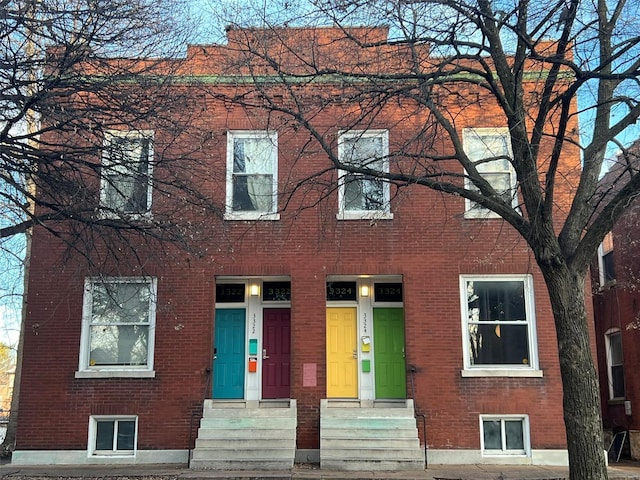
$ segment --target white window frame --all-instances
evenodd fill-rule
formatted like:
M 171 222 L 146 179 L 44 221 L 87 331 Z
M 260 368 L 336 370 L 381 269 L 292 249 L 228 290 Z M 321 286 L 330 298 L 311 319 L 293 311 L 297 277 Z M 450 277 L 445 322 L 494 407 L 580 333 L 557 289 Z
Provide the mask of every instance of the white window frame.
M 79 363 L 78 371 L 74 374 L 76 378 L 101 378 L 122 377 L 135 378 L 139 377 L 146 378 L 155 378 L 155 371 L 153 370 L 154 358 L 157 293 L 157 279 L 152 277 L 90 277 L 85 280 L 83 306 L 82 328 L 81 333 Z M 149 301 L 147 351 L 147 365 L 90 365 L 91 324 L 93 305 L 93 286 L 107 283 L 115 283 L 122 284 L 129 283 L 148 284 L 151 292 L 151 296 Z
M 468 145 L 472 137 L 479 138 L 491 136 L 499 136 L 506 139 L 507 149 L 507 154 L 509 158 L 513 158 L 512 148 L 510 140 L 509 129 L 506 127 L 493 127 L 489 128 L 464 128 L 462 134 L 464 150 L 473 162 L 481 160 L 471 158 Z M 498 214 L 488 209 L 482 207 L 469 199 L 465 199 L 465 209 L 464 218 L 476 219 L 500 218 Z M 508 174 L 510 187 L 512 194 L 512 208 L 518 209 L 517 186 L 517 181 L 516 174 L 510 161 L 507 170 L 498 170 L 480 173 L 503 174 Z M 474 189 L 473 181 L 466 177 L 465 171 L 465 189 Z M 497 160 L 489 162 L 484 162 L 484 166 L 503 160 Z
M 462 324 L 462 344 L 464 368 L 461 372 L 461 377 L 543 377 L 543 372 L 539 369 L 535 311 L 535 299 L 532 276 L 527 274 L 499 274 L 495 275 L 460 275 L 460 285 L 461 318 Z M 525 311 L 528 329 L 529 363 L 521 365 L 472 365 L 469 349 L 470 342 L 468 321 L 470 312 L 468 308 L 467 285 L 469 281 L 479 282 L 483 281 L 502 282 L 517 281 L 523 283 L 525 299 Z
M 89 421 L 87 449 L 89 457 L 135 457 L 137 452 L 138 434 L 138 417 L 134 415 L 117 416 L 107 415 L 91 415 Z M 99 421 L 114 421 L 114 430 L 113 449 L 109 450 L 96 450 L 97 432 L 97 425 Z M 118 421 L 135 421 L 134 440 L 133 450 L 117 450 Z
M 627 391 L 623 392 L 623 396 L 615 396 L 613 381 L 613 377 L 612 368 L 615 366 L 622 366 L 623 376 L 623 383 L 624 381 L 624 350 L 622 344 L 622 334 L 620 328 L 610 328 L 605 333 L 605 341 L 607 372 L 607 380 L 609 395 L 609 400 L 624 400 Z M 620 338 L 620 355 L 623 359 L 621 364 L 613 364 L 612 346 L 611 337 L 617 334 Z M 623 390 L 627 387 L 623 384 Z
M 598 267 L 599 275 L 600 287 L 607 285 L 615 284 L 616 280 L 615 277 L 610 280 L 606 280 L 605 256 L 614 252 L 614 243 L 613 232 L 608 232 L 603 241 L 598 248 Z M 615 256 L 613 257 L 614 265 L 614 271 L 615 269 Z M 615 274 L 615 270 L 613 273 Z
M 125 175 L 130 173 L 125 166 L 110 166 L 109 147 L 114 138 L 148 139 L 149 143 L 148 148 L 147 190 L 146 209 L 143 211 L 131 211 L 121 210 L 111 205 L 108 205 L 108 189 L 112 187 L 105 177 L 105 171 L 101 171 L 100 199 L 100 203 L 102 215 L 108 218 L 115 218 L 121 216 L 125 216 L 128 218 L 142 218 L 151 216 L 152 208 L 153 186 L 153 166 L 154 152 L 153 147 L 154 141 L 154 132 L 150 130 L 121 131 L 117 130 L 112 130 L 105 132 L 103 143 L 102 158 L 103 169 L 112 168 L 120 174 Z
M 350 173 L 339 168 L 338 173 L 338 212 L 336 216 L 338 220 L 384 219 L 393 219 L 393 215 L 390 211 L 390 185 L 388 181 L 383 181 L 383 209 L 377 210 L 345 210 L 344 206 L 345 196 L 345 177 L 350 174 L 358 176 L 364 176 L 359 174 Z M 388 130 L 378 129 L 372 130 L 358 130 L 340 131 L 338 139 L 338 157 L 342 163 L 345 153 L 344 141 L 348 139 L 361 138 L 382 137 L 382 168 L 385 173 L 389 173 L 389 163 L 388 159 L 389 151 L 389 143 Z
M 479 421 L 480 435 L 481 451 L 483 456 L 517 456 L 530 457 L 531 453 L 530 432 L 529 419 L 528 415 L 511 414 L 503 415 L 492 415 L 479 415 Z M 524 449 L 520 450 L 510 450 L 506 448 L 505 421 L 514 421 L 519 419 L 523 424 L 523 443 Z M 500 421 L 501 427 L 501 440 L 502 448 L 499 450 L 485 448 L 484 439 L 484 421 Z
M 265 130 L 229 130 L 227 133 L 227 154 L 226 177 L 226 199 L 225 220 L 279 220 L 278 207 L 278 139 L 277 132 Z M 234 211 L 233 206 L 234 184 L 233 186 L 234 170 L 234 140 L 239 138 L 260 139 L 268 139 L 274 147 L 271 153 L 273 168 L 271 172 L 264 172 L 271 174 L 273 178 L 272 187 L 272 204 L 271 211 L 267 212 L 257 211 Z

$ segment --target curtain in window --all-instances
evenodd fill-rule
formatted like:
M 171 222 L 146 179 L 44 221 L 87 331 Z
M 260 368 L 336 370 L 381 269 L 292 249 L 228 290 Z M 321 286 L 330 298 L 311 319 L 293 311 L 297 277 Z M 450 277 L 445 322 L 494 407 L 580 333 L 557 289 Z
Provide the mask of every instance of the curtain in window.
M 109 160 L 105 171 L 107 197 L 106 201 L 108 206 L 119 211 L 131 213 L 145 213 L 148 207 L 148 175 L 149 165 L 148 161 L 149 149 L 149 143 L 147 139 L 114 138 L 109 149 Z
M 268 212 L 272 211 L 273 199 L 273 161 L 272 157 L 273 145 L 269 138 L 245 138 L 234 141 L 234 210 L 250 210 Z

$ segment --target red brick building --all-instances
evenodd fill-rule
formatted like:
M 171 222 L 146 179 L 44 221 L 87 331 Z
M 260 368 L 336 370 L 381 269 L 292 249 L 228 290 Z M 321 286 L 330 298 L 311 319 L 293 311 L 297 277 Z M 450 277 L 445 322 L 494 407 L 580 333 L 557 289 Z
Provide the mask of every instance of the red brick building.
M 592 283 L 594 287 L 594 314 L 602 406 L 603 425 L 610 438 L 620 432 L 619 440 L 624 439 L 623 452 L 636 459 L 640 458 L 640 425 L 637 412 L 640 408 L 640 378 L 634 367 L 640 360 L 640 351 L 637 346 L 640 338 L 640 281 L 640 261 L 637 254 L 637 248 L 640 241 L 639 205 L 635 200 L 602 243 L 592 267 Z M 626 159 L 621 156 L 601 181 L 602 188 L 615 191 L 618 177 L 626 175 L 622 168 Z M 632 162 L 637 162 L 638 142 L 628 150 Z M 617 441 L 611 453 L 617 455 L 620 449 Z
M 465 200 L 417 186 L 399 187 L 372 178 L 333 170 L 322 145 L 281 116 L 224 101 L 235 92 L 252 90 L 223 76 L 222 65 L 236 52 L 223 46 L 193 46 L 185 59 L 174 60 L 185 76 L 179 87 L 191 93 L 198 116 L 191 127 L 210 132 L 204 144 L 190 155 L 210 170 L 199 186 L 225 206 L 223 216 L 210 218 L 211 244 L 200 245 L 207 254 L 198 257 L 170 248 L 171 257 L 159 257 L 139 246 L 144 265 L 107 259 L 98 269 L 62 256 L 66 246 L 39 226 L 34 229 L 18 433 L 13 463 L 186 463 L 207 468 L 284 467 L 296 461 L 319 462 L 323 468 L 417 468 L 427 463 L 487 463 L 562 464 L 567 463 L 561 387 L 553 320 L 544 282 L 523 239 L 504 222 Z M 370 123 L 355 129 L 351 123 L 355 105 L 336 103 L 314 117 L 316 129 L 324 132 L 330 149 L 349 161 L 375 160 L 380 168 L 393 171 L 405 160 L 394 157 L 428 120 L 423 111 L 408 102 L 385 104 Z M 181 145 L 160 149 L 166 131 L 149 123 L 137 130 L 104 132 L 103 166 L 111 163 L 119 146 L 144 173 L 142 182 L 128 169 L 116 171 L 122 178 L 100 185 L 100 205 L 138 215 L 150 215 L 169 200 L 151 188 L 151 159 Z M 467 152 L 478 159 L 510 153 L 507 128 L 496 107 L 476 94 L 477 101 L 457 121 Z M 507 162 L 492 162 L 489 171 L 512 189 L 515 177 Z M 561 165 L 569 182 L 580 166 L 578 153 L 567 151 Z M 329 27 L 300 36 L 313 45 L 337 33 Z M 304 88 L 324 94 L 337 86 L 312 84 Z M 332 44 L 337 61 L 351 61 L 346 52 Z M 435 141 L 432 148 L 447 150 L 446 141 Z M 323 169 L 316 182 L 300 182 Z M 373 34 L 386 38 L 386 29 L 373 29 Z M 557 186 L 569 196 L 571 184 Z

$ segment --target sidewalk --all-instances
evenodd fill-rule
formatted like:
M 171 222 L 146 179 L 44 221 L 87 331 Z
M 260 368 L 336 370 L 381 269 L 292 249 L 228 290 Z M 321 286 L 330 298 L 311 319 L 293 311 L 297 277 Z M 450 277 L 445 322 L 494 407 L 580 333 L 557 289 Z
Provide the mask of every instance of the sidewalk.
M 11 480 L 21 480 L 54 478 L 58 480 L 72 479 L 129 480 L 307 480 L 563 480 L 568 479 L 568 469 L 564 467 L 478 465 L 430 465 L 426 470 L 411 472 L 375 472 L 371 471 L 337 472 L 322 470 L 307 465 L 297 466 L 290 471 L 234 471 L 190 470 L 184 465 L 88 466 L 15 466 L 7 464 L 0 466 L 0 478 Z M 640 462 L 622 462 L 609 466 L 609 480 L 640 480 Z

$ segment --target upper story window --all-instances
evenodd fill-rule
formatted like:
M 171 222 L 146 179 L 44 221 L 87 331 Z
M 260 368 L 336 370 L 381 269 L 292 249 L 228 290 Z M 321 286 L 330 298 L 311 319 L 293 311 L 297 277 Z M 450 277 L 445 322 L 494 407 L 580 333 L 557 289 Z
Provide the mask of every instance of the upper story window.
M 225 218 L 231 220 L 278 220 L 277 209 L 277 134 L 273 132 L 261 131 L 229 131 L 228 135 L 227 152 L 227 187 L 226 210 Z
M 516 183 L 516 176 L 509 160 L 512 156 L 508 128 L 465 128 L 463 132 L 463 141 L 465 152 L 480 174 L 508 204 L 517 207 Z M 496 214 L 469 200 L 465 200 L 465 218 L 497 218 Z M 465 179 L 465 187 L 474 190 L 478 190 L 469 179 Z
M 390 192 L 389 183 L 373 175 L 339 170 L 339 206 L 338 219 L 355 219 L 392 218 L 390 211 Z M 366 131 L 356 131 L 342 132 L 339 137 L 338 154 L 341 163 L 358 168 L 363 168 L 387 174 L 389 170 L 388 159 L 388 130 L 368 130 Z
M 115 216 L 119 214 L 134 215 L 142 215 L 147 214 L 151 211 L 152 183 L 153 133 L 148 131 L 112 131 L 105 134 L 102 159 L 101 182 L 101 205 L 105 214 L 111 216 Z
M 614 258 L 614 250 L 613 235 L 611 231 L 604 237 L 603 241 L 599 247 L 598 254 L 599 277 L 601 287 L 616 280 L 616 276 Z
M 609 396 L 610 399 L 623 399 L 625 395 L 624 367 L 622 341 L 622 336 L 619 329 L 612 329 L 606 332 L 605 337 L 606 358 L 608 374 Z
M 153 359 L 157 281 L 154 279 L 143 277 L 87 279 L 85 286 L 79 369 L 76 377 L 107 376 L 153 376 Z
M 465 369 L 462 376 L 540 376 L 537 363 L 537 352 L 534 315 L 532 279 L 527 275 L 490 275 L 486 276 L 461 276 L 461 299 L 463 327 Z

